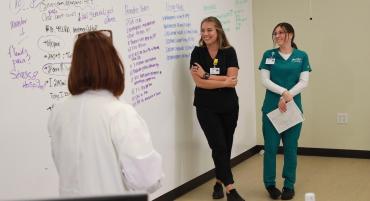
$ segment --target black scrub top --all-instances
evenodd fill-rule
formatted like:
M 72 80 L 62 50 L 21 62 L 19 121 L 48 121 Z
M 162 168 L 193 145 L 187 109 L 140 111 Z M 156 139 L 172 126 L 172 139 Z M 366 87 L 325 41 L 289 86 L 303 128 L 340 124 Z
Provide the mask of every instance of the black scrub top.
M 238 97 L 235 88 L 229 88 L 207 89 L 196 87 L 194 93 L 194 100 L 193 105 L 199 109 L 207 109 L 216 112 L 233 112 L 239 108 L 238 101 Z M 236 52 L 233 47 L 227 47 L 229 48 L 219 49 L 215 58 L 218 59 L 218 63 L 216 67 L 220 68 L 220 72 L 219 76 L 226 76 L 228 67 L 235 67 L 239 68 Z M 204 71 L 210 73 L 210 70 L 213 66 L 213 60 L 210 55 L 208 51 L 207 47 L 198 47 L 196 46 L 191 54 L 190 67 L 196 63 L 200 64 L 203 67 Z

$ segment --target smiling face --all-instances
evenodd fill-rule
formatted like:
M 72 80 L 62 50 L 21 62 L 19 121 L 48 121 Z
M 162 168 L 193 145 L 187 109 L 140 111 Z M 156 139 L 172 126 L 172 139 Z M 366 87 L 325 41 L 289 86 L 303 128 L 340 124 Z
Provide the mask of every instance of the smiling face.
M 273 32 L 273 39 L 274 43 L 278 45 L 279 47 L 286 46 L 291 46 L 291 43 L 293 35 L 292 33 L 288 33 L 283 27 L 279 26 L 277 26 Z
M 206 21 L 202 23 L 201 28 L 201 37 L 206 46 L 214 45 L 218 45 L 218 35 L 215 24 L 214 22 L 212 22 Z

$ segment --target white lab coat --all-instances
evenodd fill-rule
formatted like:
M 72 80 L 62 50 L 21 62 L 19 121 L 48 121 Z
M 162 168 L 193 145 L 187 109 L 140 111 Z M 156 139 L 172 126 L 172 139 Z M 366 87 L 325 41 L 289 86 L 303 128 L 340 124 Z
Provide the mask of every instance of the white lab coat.
M 61 196 L 101 195 L 114 194 L 121 194 L 133 190 L 151 192 L 160 187 L 160 181 L 163 176 L 161 157 L 153 148 L 148 129 L 144 121 L 138 114 L 133 107 L 120 101 L 107 90 L 89 90 L 80 95 L 75 95 L 67 98 L 64 102 L 57 105 L 50 115 L 48 125 L 48 129 L 51 139 L 52 156 L 59 175 L 59 190 Z

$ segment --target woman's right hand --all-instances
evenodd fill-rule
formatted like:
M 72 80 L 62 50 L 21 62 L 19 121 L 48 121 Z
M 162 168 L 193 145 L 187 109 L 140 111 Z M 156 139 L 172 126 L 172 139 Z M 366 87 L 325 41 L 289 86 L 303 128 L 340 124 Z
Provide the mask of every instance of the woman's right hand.
M 201 65 L 197 63 L 193 63 L 195 64 L 191 66 L 193 67 L 191 68 L 192 72 L 193 73 L 201 78 L 203 77 L 205 72 Z
M 293 96 L 288 92 L 290 91 L 286 91 L 282 93 L 282 95 L 283 99 L 287 102 L 291 102 L 289 101 L 293 100 Z
M 236 77 L 237 76 L 233 76 L 229 77 L 226 77 L 226 78 L 224 82 L 225 87 L 228 87 L 233 88 L 237 85 L 237 81 L 238 81 Z

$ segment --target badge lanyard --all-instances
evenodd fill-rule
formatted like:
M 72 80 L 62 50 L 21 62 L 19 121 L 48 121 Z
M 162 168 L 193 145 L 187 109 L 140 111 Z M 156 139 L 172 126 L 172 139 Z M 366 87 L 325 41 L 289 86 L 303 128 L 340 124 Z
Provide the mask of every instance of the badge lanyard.
M 217 67 L 218 61 L 218 60 L 216 57 L 213 61 L 213 66 L 214 67 L 210 68 L 210 74 L 213 75 L 219 75 L 220 73 L 220 68 Z
M 271 56 L 272 57 L 266 58 L 265 64 L 275 64 L 275 56 L 274 58 L 275 52 L 273 52 L 272 51 Z

